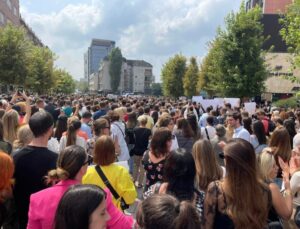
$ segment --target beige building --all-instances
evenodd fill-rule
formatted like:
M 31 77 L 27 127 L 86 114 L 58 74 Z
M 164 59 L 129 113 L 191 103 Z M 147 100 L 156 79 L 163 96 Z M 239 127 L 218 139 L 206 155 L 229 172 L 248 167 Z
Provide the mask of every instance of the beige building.
M 126 60 L 124 57 L 121 69 L 121 75 L 120 84 L 118 90 L 122 92 L 132 92 L 143 93 L 147 94 L 151 92 L 151 85 L 154 81 L 154 77 L 152 73 L 152 68 L 153 68 L 151 64 L 142 60 Z M 90 81 L 89 87 L 91 91 L 97 91 L 106 93 L 107 92 L 111 92 L 111 85 L 109 72 L 109 68 L 110 64 L 108 58 L 106 58 L 101 62 L 100 67 L 98 72 L 90 75 Z

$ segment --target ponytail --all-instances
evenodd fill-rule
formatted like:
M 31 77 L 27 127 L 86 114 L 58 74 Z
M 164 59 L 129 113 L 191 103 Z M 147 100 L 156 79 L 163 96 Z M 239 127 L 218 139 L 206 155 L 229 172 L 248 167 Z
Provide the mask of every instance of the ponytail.
M 46 180 L 46 184 L 49 185 L 53 185 L 57 183 L 57 182 L 61 180 L 65 180 L 69 179 L 69 173 L 67 171 L 63 169 L 58 167 L 59 168 L 49 171 L 46 177 L 45 176 Z
M 67 131 L 67 141 L 66 146 L 75 145 L 76 145 L 76 137 L 77 133 L 76 135 L 77 130 L 81 127 L 81 122 L 79 120 L 75 120 L 69 124 Z

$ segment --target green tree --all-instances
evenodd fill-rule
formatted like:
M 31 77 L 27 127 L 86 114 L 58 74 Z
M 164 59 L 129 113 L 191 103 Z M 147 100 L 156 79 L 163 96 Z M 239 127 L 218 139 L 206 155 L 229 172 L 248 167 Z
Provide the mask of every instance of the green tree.
M 280 32 L 281 35 L 287 44 L 289 46 L 290 46 L 289 50 L 294 54 L 295 58 L 293 63 L 295 67 L 300 67 L 300 0 L 294 0 L 294 3 L 289 6 L 287 10 L 287 12 L 284 16 L 280 21 L 283 27 Z
M 70 74 L 66 71 L 62 69 L 55 69 L 54 72 L 55 85 L 53 89 L 55 92 L 59 93 L 70 94 L 75 92 L 76 85 L 75 81 Z
M 184 95 L 190 97 L 191 97 L 194 95 L 198 94 L 197 91 L 197 82 L 199 74 L 199 69 L 197 63 L 197 61 L 195 57 L 191 57 L 190 60 L 189 66 L 188 66 L 183 79 Z
M 111 80 L 111 88 L 113 92 L 117 92 L 120 82 L 121 74 L 121 70 L 123 59 L 121 51 L 118 47 L 113 49 L 112 50 L 109 56 L 110 64 L 109 68 L 109 72 Z
M 80 92 L 84 93 L 87 93 L 88 91 L 88 82 L 86 81 L 80 81 L 82 80 L 76 82 L 76 90 L 77 88 Z
M 26 80 L 28 73 L 28 68 L 27 68 L 29 61 L 28 55 L 32 47 L 31 42 L 26 38 L 26 34 L 23 28 L 17 27 L 12 26 L 14 25 L 9 24 L 4 27 L 0 27 L 0 75 L 1 83 L 6 84 L 14 84 L 23 85 Z
M 30 59 L 29 70 L 30 74 L 27 81 L 26 82 L 26 87 L 30 88 L 34 91 L 40 94 L 47 93 L 50 89 L 54 87 L 55 81 L 55 79 L 53 73 L 54 68 L 53 66 L 55 58 L 55 56 L 53 52 L 49 49 L 45 47 L 42 47 L 34 46 L 30 54 Z
M 179 97 L 183 95 L 184 94 L 183 83 L 183 78 L 186 71 L 186 58 L 182 55 L 177 53 L 174 57 L 169 59 L 164 65 L 161 72 L 163 88 L 163 94 L 166 96 Z
M 162 94 L 162 90 L 161 83 L 152 83 L 151 87 L 152 93 L 152 95 L 159 96 L 163 95 Z

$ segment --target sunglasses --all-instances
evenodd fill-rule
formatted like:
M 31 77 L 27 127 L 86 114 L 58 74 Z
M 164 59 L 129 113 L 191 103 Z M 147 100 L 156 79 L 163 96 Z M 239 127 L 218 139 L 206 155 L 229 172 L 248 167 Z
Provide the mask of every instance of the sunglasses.
M 93 157 L 90 155 L 89 154 L 86 162 L 85 161 L 83 165 L 87 165 L 85 164 L 91 165 L 93 162 Z

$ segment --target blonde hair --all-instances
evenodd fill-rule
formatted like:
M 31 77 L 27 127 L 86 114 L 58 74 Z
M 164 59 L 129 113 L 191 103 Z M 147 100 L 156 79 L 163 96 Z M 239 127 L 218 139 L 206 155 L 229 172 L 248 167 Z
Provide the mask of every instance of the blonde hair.
M 13 148 L 14 150 L 19 149 L 26 146 L 31 142 L 34 137 L 32 132 L 29 126 L 30 125 L 24 125 L 19 128 L 17 132 L 17 138 L 13 143 Z
M 8 110 L 4 115 L 2 119 L 3 123 L 4 137 L 5 140 L 12 144 L 17 138 L 17 130 L 19 125 L 18 121 L 19 117 L 18 113 L 14 110 Z
M 273 154 L 274 149 L 270 148 L 272 147 L 266 147 L 268 148 L 264 148 L 262 152 L 258 157 L 258 160 L 259 168 L 262 178 L 266 181 L 270 180 L 270 173 L 273 167 L 276 162 L 275 158 Z

